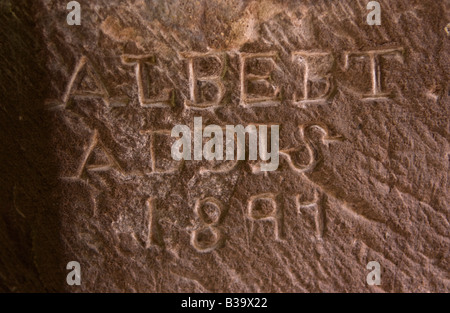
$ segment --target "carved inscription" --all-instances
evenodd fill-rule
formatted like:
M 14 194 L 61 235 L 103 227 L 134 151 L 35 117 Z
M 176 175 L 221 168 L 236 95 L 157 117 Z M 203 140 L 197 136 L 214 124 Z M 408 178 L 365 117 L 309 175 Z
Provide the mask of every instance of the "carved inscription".
M 362 96 L 364 100 L 374 100 L 382 98 L 387 98 L 391 96 L 390 92 L 382 90 L 381 65 L 381 59 L 390 57 L 390 58 L 394 57 L 403 62 L 403 54 L 404 50 L 401 48 L 392 48 L 394 49 L 374 50 L 367 51 L 361 52 L 347 52 L 345 55 L 345 68 L 348 69 L 350 65 L 350 58 L 358 58 L 367 59 L 370 65 L 370 72 L 372 85 L 372 89 Z
M 188 61 L 190 98 L 185 100 L 185 106 L 193 108 L 205 108 L 218 107 L 225 93 L 225 87 L 222 81 L 222 77 L 225 73 L 225 65 L 226 61 L 224 53 L 214 53 L 212 52 L 206 53 L 186 52 L 181 55 Z M 205 98 L 204 93 L 200 90 L 202 85 L 212 84 L 216 90 L 214 99 L 205 99 L 201 100 L 200 98 Z M 199 65 L 197 61 L 209 62 L 209 64 L 215 63 L 219 65 L 217 67 L 208 73 L 201 74 L 198 68 Z
M 330 136 L 327 127 L 323 125 L 300 125 L 299 128 L 300 133 L 303 140 L 306 144 L 309 156 L 309 162 L 305 165 L 297 165 L 293 160 L 293 155 L 298 152 L 300 148 L 296 147 L 280 151 L 280 155 L 285 156 L 292 170 L 299 173 L 302 173 L 314 170 L 314 169 L 318 163 L 322 158 L 320 151 L 317 146 L 319 143 L 315 142 L 313 138 L 310 135 L 310 131 L 316 129 L 320 131 L 322 135 L 320 144 L 328 145 L 329 143 L 338 142 L 343 140 L 343 138 L 339 136 Z
M 243 107 L 259 105 L 257 106 L 279 105 L 279 101 L 277 98 L 280 92 L 280 88 L 274 85 L 270 82 L 271 70 L 261 73 L 252 73 L 252 67 L 249 65 L 250 61 L 257 62 L 267 62 L 271 65 L 275 65 L 276 52 L 269 52 L 265 53 L 240 53 L 240 68 L 241 104 Z M 253 84 L 254 89 L 269 89 L 269 95 L 264 96 L 254 95 L 249 91 L 249 84 Z
M 327 52 L 297 51 L 293 53 L 293 58 L 299 61 L 297 62 L 303 66 L 303 95 L 299 99 L 297 93 L 294 94 L 293 104 L 303 107 L 309 104 L 322 104 L 328 101 L 334 89 L 334 84 L 331 72 L 334 62 L 334 58 L 332 54 Z M 325 70 L 320 69 L 326 73 L 321 76 L 319 74 L 319 68 L 312 68 L 309 62 L 314 61 L 318 62 L 319 59 L 321 63 L 321 67 L 325 67 Z M 312 84 L 322 84 L 322 90 L 313 95 L 312 88 Z
M 64 106 L 68 106 L 67 105 L 71 97 L 80 98 L 99 98 L 103 99 L 107 106 L 109 104 L 109 94 L 102 80 L 97 72 L 93 67 L 91 63 L 88 61 L 87 57 L 83 56 L 78 63 L 75 68 L 71 78 L 67 86 L 66 91 L 63 97 Z
M 157 199 L 153 198 L 149 198 L 146 202 L 148 221 L 148 232 L 146 244 L 146 248 L 149 248 L 153 246 L 164 247 L 164 242 L 162 236 L 162 232 L 159 225 L 157 215 L 158 215 L 157 210 Z
M 248 217 L 252 222 L 252 229 L 255 222 L 272 222 L 274 225 L 274 229 L 275 239 L 279 240 L 284 238 L 283 219 L 283 211 L 277 203 L 277 194 L 271 193 L 266 193 L 253 196 L 249 199 L 247 210 L 248 208 Z
M 196 217 L 200 220 L 200 224 L 198 228 L 192 231 L 191 238 L 191 245 L 199 252 L 210 252 L 222 246 L 225 241 L 225 236 L 220 226 L 227 213 L 227 207 L 222 202 L 215 198 L 211 197 L 197 201 L 194 210 Z
M 101 172 L 110 170 L 115 169 L 123 174 L 123 170 L 113 155 L 113 154 L 108 151 L 99 138 L 99 134 L 96 129 L 93 134 L 89 145 L 86 150 L 78 167 L 73 176 L 63 178 L 68 179 L 83 179 L 84 172 Z M 97 159 L 102 159 L 99 163 L 95 162 L 95 156 L 102 156 Z
M 171 132 L 168 130 L 157 130 L 153 131 L 146 131 L 141 133 L 148 133 L 150 136 L 151 165 L 152 173 L 167 174 L 171 174 L 179 172 L 183 165 L 184 160 L 173 160 L 170 156 L 170 148 L 167 147 L 168 142 L 171 138 Z M 162 145 L 166 144 L 166 148 L 162 150 Z
M 151 173 L 140 173 L 140 179 L 169 174 L 175 177 L 185 170 L 185 161 L 198 162 L 197 172 L 212 177 L 217 174 L 229 173 L 237 168 L 238 162 L 248 159 L 252 174 L 259 174 L 275 157 L 277 171 L 279 154 L 285 159 L 293 172 L 306 179 L 324 159 L 323 152 L 329 145 L 343 140 L 342 136 L 332 136 L 327 126 L 318 121 L 299 125 L 298 129 L 303 145 L 278 151 L 278 142 L 269 149 L 266 139 L 257 138 L 258 132 L 267 135 L 268 126 L 260 123 L 248 123 L 247 127 L 229 125 L 225 126 L 213 125 L 203 127 L 200 117 L 194 117 L 194 131 L 186 125 L 175 129 L 138 130 L 140 134 L 149 136 L 150 160 Z M 254 107 L 268 107 L 279 106 L 282 102 L 305 110 L 310 105 L 330 103 L 337 88 L 333 75 L 338 59 L 329 51 L 308 51 L 298 50 L 290 53 L 301 87 L 292 93 L 292 98 L 287 101 L 282 101 L 283 86 L 274 80 L 274 76 L 280 69 L 277 51 L 256 53 L 212 51 L 208 52 L 184 52 L 180 54 L 187 67 L 189 93 L 183 101 L 185 110 L 215 109 L 222 106 L 227 92 L 224 78 L 228 77 L 229 59 L 228 54 L 234 54 L 237 67 L 236 76 L 240 109 L 252 111 Z M 201 253 L 213 252 L 226 244 L 225 217 L 232 208 L 215 197 L 203 197 L 196 200 L 193 212 L 195 223 L 189 234 L 192 248 Z M 123 54 L 119 57 L 124 68 L 133 67 L 139 107 L 150 109 L 156 108 L 173 109 L 176 86 L 162 87 L 155 85 L 155 74 L 160 71 L 157 55 L 149 53 L 140 55 Z M 83 56 L 76 65 L 62 97 L 62 102 L 56 108 L 68 108 L 70 104 L 82 99 L 100 99 L 109 107 L 124 106 L 127 101 L 122 97 L 112 97 L 107 89 L 99 72 L 87 57 Z M 250 195 L 247 201 L 244 217 L 251 226 L 251 232 L 273 230 L 274 239 L 281 242 L 285 239 L 284 228 L 284 213 L 290 208 L 282 206 L 283 192 L 276 191 Z M 403 62 L 403 47 L 391 49 L 345 52 L 345 69 L 349 70 L 353 61 L 357 59 L 369 63 L 371 88 L 363 93 L 362 100 L 376 100 L 390 97 L 391 93 L 382 84 L 382 61 L 391 57 Z M 134 180 L 135 174 L 123 170 L 116 158 L 100 139 L 99 132 L 96 128 L 73 176 L 65 179 L 83 179 L 86 173 L 94 174 L 114 169 L 121 174 L 119 179 Z M 295 197 L 295 208 L 300 216 L 309 210 L 313 210 L 315 238 L 322 241 L 326 230 L 326 214 L 325 209 L 326 193 L 318 188 L 313 198 L 305 202 L 299 192 Z M 158 204 L 159 199 L 152 197 L 145 200 L 147 237 L 146 248 L 165 248 L 164 233 L 159 222 L 161 214 Z M 260 165 L 253 165 L 258 158 L 256 149 L 246 150 L 246 137 L 247 133 L 249 146 L 258 141 Z M 298 163 L 299 155 L 306 156 L 306 162 Z M 272 128 L 278 130 L 280 125 L 273 123 L 270 129 L 272 139 Z M 191 143 L 194 148 L 194 153 L 191 161 Z M 183 147 L 183 152 L 176 150 Z M 203 145 L 205 137 L 208 141 Z
M 321 200 L 319 197 L 317 190 L 316 190 L 314 195 L 314 199 L 309 202 L 300 202 L 300 195 L 296 195 L 296 204 L 297 210 L 299 215 L 301 215 L 303 210 L 314 210 L 315 214 L 315 218 L 314 220 L 315 224 L 316 238 L 322 240 L 324 234 L 325 224 L 325 211 Z
M 227 52 L 188 52 L 180 53 L 181 57 L 187 62 L 189 90 L 189 96 L 184 100 L 185 108 L 190 109 L 208 109 L 220 107 L 226 91 L 223 79 L 227 70 Z M 264 52 L 256 53 L 238 52 L 239 60 L 239 71 L 240 105 L 246 108 L 272 106 L 278 106 L 281 102 L 282 86 L 277 85 L 273 78 L 274 71 L 280 71 L 277 61 L 277 52 Z M 336 88 L 333 76 L 333 71 L 335 64 L 335 56 L 329 52 L 323 51 L 300 51 L 291 52 L 292 59 L 301 69 L 303 73 L 299 77 L 302 87 L 300 91 L 294 91 L 292 99 L 287 102 L 303 108 L 311 104 L 322 104 L 331 101 Z M 158 56 L 153 54 L 132 55 L 125 54 L 120 56 L 123 66 L 134 66 L 139 103 L 142 108 L 172 108 L 174 101 L 174 86 L 163 88 L 158 92 L 149 92 L 156 89 L 150 69 L 158 71 L 157 60 Z M 101 98 L 108 107 L 116 107 L 125 106 L 128 101 L 127 97 L 111 97 L 102 79 L 86 56 L 82 56 L 76 66 L 62 98 L 62 103 L 55 106 L 66 108 L 70 99 L 95 98 Z M 387 98 L 391 95 L 389 91 L 382 90 L 382 59 L 395 58 L 403 62 L 404 49 L 400 47 L 386 49 L 362 51 L 350 51 L 344 53 L 345 59 L 344 69 L 349 69 L 353 59 L 360 59 L 367 60 L 370 68 L 371 90 L 366 90 L 362 96 L 362 100 L 375 100 Z
M 170 107 L 171 95 L 172 89 L 167 88 L 162 90 L 160 94 L 151 98 L 148 94 L 148 89 L 146 86 L 150 85 L 152 79 L 149 74 L 145 75 L 145 66 L 154 66 L 155 62 L 155 57 L 152 55 L 122 55 L 121 57 L 123 64 L 133 66 L 135 67 L 135 71 L 138 93 L 139 102 L 142 107 L 152 108 L 163 107 Z

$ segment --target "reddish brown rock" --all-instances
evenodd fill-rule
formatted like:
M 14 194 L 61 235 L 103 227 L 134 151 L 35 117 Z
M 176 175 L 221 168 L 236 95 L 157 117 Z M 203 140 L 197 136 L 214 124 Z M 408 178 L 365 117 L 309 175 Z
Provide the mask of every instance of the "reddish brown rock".
M 67 26 L 67 1 L 38 0 L 29 8 L 24 1 L 6 1 L 1 5 L 2 43 L 0 53 L 1 75 L 2 175 L 0 291 L 141 292 L 449 292 L 449 267 L 449 68 L 448 1 L 381 0 L 381 26 L 367 26 L 367 1 L 249 1 L 227 0 L 201 1 L 81 1 L 81 26 Z M 179 123 L 193 128 L 194 117 L 202 116 L 204 125 L 280 124 L 280 164 L 276 171 L 263 173 L 258 170 L 259 161 L 174 161 L 171 156 L 171 129 Z M 81 286 L 66 285 L 66 264 L 72 260 L 81 263 Z M 366 280 L 370 260 L 381 265 L 381 285 L 369 286 Z M 262 80 L 251 80 L 257 74 Z

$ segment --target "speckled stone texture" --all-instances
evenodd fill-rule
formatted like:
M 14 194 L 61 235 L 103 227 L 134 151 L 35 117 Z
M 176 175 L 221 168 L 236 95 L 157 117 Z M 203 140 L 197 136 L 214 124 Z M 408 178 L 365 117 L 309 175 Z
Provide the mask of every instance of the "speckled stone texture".
M 81 26 L 67 26 L 67 0 L 6 1 L 0 5 L 1 44 L 0 49 L 0 130 L 1 142 L 0 291 L 137 292 L 450 292 L 449 173 L 449 146 L 450 0 L 380 0 L 382 20 L 381 26 L 367 26 L 368 1 L 362 0 L 275 1 L 213 0 L 205 1 L 81 0 Z M 171 157 L 171 129 L 180 123 L 192 128 L 194 117 L 203 117 L 203 125 L 280 125 L 280 164 L 276 172 L 260 172 L 257 161 L 174 161 Z M 81 286 L 66 285 L 66 263 L 77 260 L 81 266 Z M 381 285 L 369 286 L 366 281 L 368 262 L 377 260 L 381 267 Z M 267 103 L 252 101 L 258 97 L 266 97 Z

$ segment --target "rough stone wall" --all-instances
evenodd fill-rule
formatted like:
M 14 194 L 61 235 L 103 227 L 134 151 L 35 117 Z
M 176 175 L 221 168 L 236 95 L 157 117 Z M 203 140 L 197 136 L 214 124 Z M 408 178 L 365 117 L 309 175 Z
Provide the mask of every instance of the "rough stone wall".
M 216 0 L 212 1 L 80 0 L 83 21 L 79 27 L 66 25 L 66 1 L 38 0 L 30 7 L 24 2 L 5 1 L 2 5 L 1 90 L 2 183 L 0 277 L 0 291 L 242 292 L 449 292 L 449 67 L 449 0 L 381 0 L 382 26 L 367 26 L 367 1 L 271 1 Z M 192 126 L 194 117 L 202 116 L 204 125 L 280 124 L 280 166 L 275 172 L 259 172 L 256 161 L 222 162 L 194 161 L 174 162 L 170 156 L 170 131 L 177 123 Z M 199 109 L 188 103 L 192 88 L 197 88 L 199 102 L 214 101 L 219 88 L 205 80 L 194 84 L 189 74 L 189 51 L 197 54 L 192 64 L 200 77 L 215 76 L 223 83 L 224 96 L 216 107 Z M 243 102 L 241 77 L 250 73 L 268 77 L 263 83 L 246 83 L 247 95 L 275 95 L 264 107 Z M 78 260 L 82 269 L 82 286 L 66 286 L 66 263 Z M 381 286 L 367 286 L 368 261 L 379 261 L 383 272 Z M 242 57 L 254 53 L 266 53 L 242 67 Z M 157 106 L 151 100 L 164 92 L 168 95 Z

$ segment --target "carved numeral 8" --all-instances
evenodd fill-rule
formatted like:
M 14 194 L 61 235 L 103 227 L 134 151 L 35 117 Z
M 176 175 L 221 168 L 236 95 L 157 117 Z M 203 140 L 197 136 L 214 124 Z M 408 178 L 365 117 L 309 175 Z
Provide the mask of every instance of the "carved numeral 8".
M 204 224 L 191 232 L 191 245 L 199 252 L 210 252 L 222 246 L 226 240 L 222 230 L 219 226 L 222 222 L 227 212 L 227 208 L 222 202 L 215 198 L 210 197 L 202 200 L 197 200 L 194 210 L 195 214 L 201 221 Z

